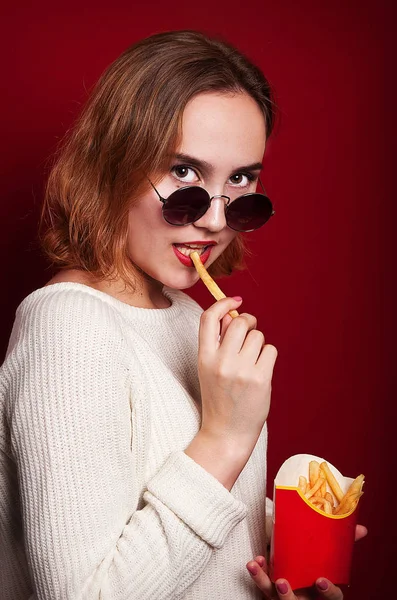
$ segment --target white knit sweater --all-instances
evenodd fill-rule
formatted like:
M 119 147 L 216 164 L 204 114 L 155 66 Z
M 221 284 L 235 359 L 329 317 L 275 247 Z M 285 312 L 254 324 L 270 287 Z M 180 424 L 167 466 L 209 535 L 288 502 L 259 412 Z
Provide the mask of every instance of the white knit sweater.
M 180 600 L 247 600 L 261 597 L 246 571 L 245 563 L 265 550 L 265 486 L 267 433 L 264 428 L 252 456 L 230 492 L 183 452 L 200 426 L 200 394 L 197 370 L 197 344 L 200 307 L 184 293 L 163 289 L 172 304 L 168 309 L 144 309 L 132 307 L 105 294 L 78 283 L 57 283 L 33 292 L 19 306 L 0 380 L 0 600 Z

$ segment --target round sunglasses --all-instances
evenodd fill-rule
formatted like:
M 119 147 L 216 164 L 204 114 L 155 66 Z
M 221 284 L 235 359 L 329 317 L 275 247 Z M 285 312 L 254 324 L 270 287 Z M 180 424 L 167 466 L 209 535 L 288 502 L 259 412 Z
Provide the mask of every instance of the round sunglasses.
M 261 186 L 264 193 L 250 193 L 244 194 L 231 201 L 231 198 L 225 195 L 216 195 L 211 197 L 204 188 L 197 186 L 187 186 L 178 189 L 167 198 L 163 198 L 149 179 L 149 181 L 162 204 L 162 211 L 163 217 L 167 223 L 177 226 L 185 226 L 193 223 L 200 219 L 209 208 L 214 198 L 225 198 L 225 217 L 228 227 L 239 232 L 248 232 L 256 230 L 262 226 L 275 214 L 272 203 L 265 192 L 262 182 L 259 180 Z

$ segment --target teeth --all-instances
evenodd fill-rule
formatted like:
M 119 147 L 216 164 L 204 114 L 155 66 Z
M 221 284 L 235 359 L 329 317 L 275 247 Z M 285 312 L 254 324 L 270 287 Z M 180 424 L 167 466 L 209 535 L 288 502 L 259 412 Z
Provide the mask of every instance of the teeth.
M 200 256 L 204 251 L 205 247 L 201 246 L 200 247 L 190 246 L 177 246 L 179 252 L 186 256 L 190 256 L 190 255 L 193 251 L 197 251 Z

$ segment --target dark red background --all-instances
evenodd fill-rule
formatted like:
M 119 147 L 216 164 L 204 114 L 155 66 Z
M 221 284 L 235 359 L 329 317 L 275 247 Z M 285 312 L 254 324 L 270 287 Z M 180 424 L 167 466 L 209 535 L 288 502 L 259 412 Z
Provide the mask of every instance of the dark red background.
M 202 1 L 193 5 L 179 1 L 158 3 L 122 1 L 51 2 L 44 0 L 31 5 L 21 2 L 3 9 L 2 28 L 2 173 L 1 224 L 2 276 L 1 349 L 4 353 L 16 306 L 26 294 L 43 284 L 50 276 L 36 246 L 35 235 L 47 159 L 53 152 L 60 137 L 72 123 L 88 91 L 105 67 L 126 47 L 143 36 L 167 29 L 194 28 L 224 35 L 259 64 L 276 89 L 281 118 L 265 159 L 264 183 L 276 206 L 276 215 L 268 226 L 249 237 L 252 252 L 247 271 L 221 283 L 227 293 L 243 295 L 243 309 L 257 315 L 260 327 L 279 350 L 269 426 L 269 482 L 283 461 L 294 453 L 307 452 L 323 456 L 348 476 L 366 473 L 366 492 L 361 502 L 361 521 L 370 527 L 368 538 L 356 544 L 350 600 L 394 597 L 393 576 L 396 531 L 395 516 L 396 501 L 391 492 L 396 464 L 395 443 L 394 330 L 394 292 L 391 283 L 393 263 L 392 242 L 396 211 L 392 191 L 392 93 L 395 12 L 391 2 L 292 0 L 277 3 L 263 0 Z M 206 307 L 212 301 L 200 282 L 190 293 Z

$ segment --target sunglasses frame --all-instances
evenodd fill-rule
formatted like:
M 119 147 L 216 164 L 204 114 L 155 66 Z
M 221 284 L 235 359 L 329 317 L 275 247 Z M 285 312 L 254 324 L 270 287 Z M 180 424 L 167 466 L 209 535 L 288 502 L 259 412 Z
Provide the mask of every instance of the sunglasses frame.
M 244 233 L 248 233 L 256 230 L 266 224 L 275 213 L 272 202 L 267 195 L 260 177 L 258 180 L 264 193 L 252 192 L 247 193 L 239 196 L 232 201 L 234 202 L 242 198 L 252 196 L 252 195 L 264 197 L 269 202 L 272 209 L 270 216 L 263 224 L 256 228 L 248 230 L 238 230 L 230 226 L 227 222 L 227 210 L 231 202 L 231 198 L 223 194 L 211 196 L 206 189 L 200 186 L 186 186 L 179 188 L 170 194 L 168 198 L 163 198 L 149 178 L 147 179 L 153 188 L 162 204 L 162 213 L 165 221 L 172 226 L 181 227 L 187 226 L 199 220 L 207 212 L 211 205 L 212 200 L 218 198 L 224 198 L 228 201 L 225 204 L 225 216 L 227 225 L 230 229 Z M 193 188 L 197 188 L 206 192 L 208 199 L 208 205 L 204 213 L 191 222 L 178 224 L 172 223 L 169 222 L 164 215 L 164 209 L 170 196 L 176 192 L 190 189 Z

